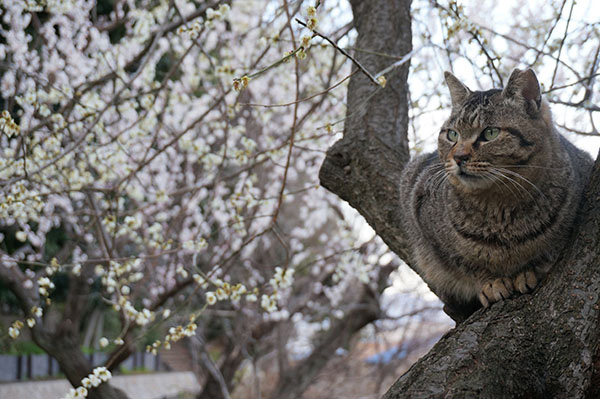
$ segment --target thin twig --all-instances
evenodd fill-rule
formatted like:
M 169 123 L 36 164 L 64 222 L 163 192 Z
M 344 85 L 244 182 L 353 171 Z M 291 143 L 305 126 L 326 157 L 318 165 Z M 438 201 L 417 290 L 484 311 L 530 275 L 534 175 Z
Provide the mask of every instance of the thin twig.
M 278 107 L 285 107 L 297 104 L 298 103 L 307 101 L 319 96 L 324 95 L 341 85 L 343 83 L 356 73 L 359 70 L 355 70 L 347 76 L 335 84 L 320 92 L 301 99 L 299 100 L 286 103 L 278 104 L 270 104 L 248 103 L 238 103 L 240 105 L 271 108 Z
M 589 81 L 598 76 L 600 76 L 600 73 L 594 73 L 593 75 L 587 76 L 570 83 L 560 86 L 554 86 L 551 88 L 543 92 L 543 94 L 552 93 L 550 92 L 556 91 L 570 87 L 581 83 L 585 81 Z
M 562 124 L 556 123 L 557 126 L 570 132 L 573 133 L 584 136 L 592 136 L 596 137 L 600 136 L 600 132 L 594 129 L 593 131 L 589 132 L 574 129 Z
M 386 74 L 396 68 L 406 63 L 407 62 L 418 52 L 425 46 L 421 46 L 421 47 L 416 48 L 406 54 L 400 59 L 376 74 L 377 75 L 374 76 L 379 77 Z
M 352 56 L 342 48 L 338 46 L 335 42 L 326 36 L 322 34 L 316 30 L 312 30 L 313 34 L 324 39 L 340 52 L 354 63 L 372 82 L 378 86 L 380 86 L 380 84 L 374 76 Z M 308 27 L 306 23 L 295 17 L 296 22 L 305 27 Z
M 550 29 L 548 31 L 541 47 L 542 52 L 543 51 L 546 46 L 556 27 L 562 16 L 563 11 L 566 4 L 567 0 L 563 0 L 559 11 L 557 16 L 554 20 L 554 22 Z M 541 53 L 541 52 L 538 52 L 534 61 L 531 65 L 535 65 L 537 62 Z
M 574 7 L 576 2 L 573 0 L 572 3 L 569 13 L 568 18 L 566 23 L 565 32 L 561 40 L 557 57 L 557 60 L 559 60 L 562 52 L 563 47 L 567 37 L 570 24 Z M 559 64 L 558 61 L 555 64 L 555 66 L 551 81 L 551 88 L 554 84 L 554 83 L 558 69 Z
M 586 104 L 576 103 L 558 100 L 559 99 L 549 99 L 548 101 L 552 103 L 557 104 L 563 105 L 575 108 L 579 108 L 584 109 L 589 111 L 598 112 L 600 111 L 600 106 L 595 105 L 591 104 Z
M 300 73 L 298 59 L 295 57 L 295 102 L 293 112 L 293 119 L 290 136 L 288 152 L 281 186 L 276 207 L 274 213 L 271 224 L 274 225 L 276 222 L 283 200 L 286 183 L 293 150 L 294 142 L 296 131 L 296 126 L 298 118 L 298 110 L 300 95 Z M 291 15 L 289 12 L 287 0 L 284 0 L 284 9 L 288 18 L 287 24 L 295 47 L 296 47 L 294 31 L 291 22 Z

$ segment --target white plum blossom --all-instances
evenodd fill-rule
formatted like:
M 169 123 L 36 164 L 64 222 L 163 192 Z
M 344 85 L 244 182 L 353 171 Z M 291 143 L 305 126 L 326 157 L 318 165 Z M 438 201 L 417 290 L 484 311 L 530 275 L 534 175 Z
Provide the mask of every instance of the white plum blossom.
M 214 292 L 207 292 L 206 295 L 206 302 L 210 305 L 214 305 L 217 301 L 217 297 Z
M 20 335 L 20 331 L 18 328 L 14 327 L 9 327 L 8 332 L 10 337 L 14 339 L 15 339 Z
M 85 377 L 81 381 L 81 385 L 75 388 L 72 388 L 67 395 L 62 398 L 66 399 L 85 398 L 88 394 L 88 390 L 94 388 L 98 387 L 101 383 L 106 382 L 112 377 L 112 373 L 104 366 L 100 366 L 93 369 L 92 372 Z
M 261 307 L 267 311 L 269 313 L 275 312 L 277 309 L 277 300 L 275 296 L 271 295 L 271 296 L 264 294 L 261 297 Z
M 335 50 L 325 45 L 308 29 L 298 27 L 296 45 L 305 47 L 283 63 L 281 55 L 293 49 L 285 11 L 268 9 L 269 24 L 265 24 L 264 2 L 249 0 L 209 6 L 188 0 L 118 2 L 108 10 L 101 10 L 100 2 L 77 0 L 3 1 L 0 58 L 4 67 L 0 83 L 6 109 L 0 110 L 0 221 L 3 245 L 10 241 L 16 250 L 1 254 L 3 266 L 22 274 L 23 286 L 33 294 L 36 308 L 8 327 L 8 336 L 22 339 L 21 328 L 45 328 L 43 314 L 62 313 L 63 306 L 53 304 L 55 283 L 62 292 L 85 283 L 120 323 L 118 333 L 108 332 L 98 342 L 100 346 L 136 344 L 152 330 L 165 335 L 149 347 L 152 353 L 200 330 L 214 318 L 229 314 L 237 332 L 257 323 L 289 320 L 296 297 L 308 299 L 304 315 L 311 319 L 339 304 L 352 283 L 369 284 L 369 269 L 357 267 L 366 256 L 342 257 L 360 241 L 354 222 L 355 212 L 335 212 L 339 199 L 318 186 L 318 175 L 325 151 L 336 138 L 346 111 L 343 99 L 351 64 L 331 56 Z M 295 16 L 333 32 L 350 22 L 327 17 L 340 4 L 334 3 L 301 10 Z M 94 369 L 67 397 L 83 397 L 111 376 L 107 369 Z M 311 287 L 326 280 L 333 284 L 314 294 Z M 305 57 L 296 83 L 294 63 Z M 32 21 L 35 12 L 43 12 L 45 17 Z M 296 94 L 308 97 L 293 105 Z
M 16 237 L 19 241 L 24 242 L 27 240 L 27 233 L 23 231 L 20 231 L 16 233 Z

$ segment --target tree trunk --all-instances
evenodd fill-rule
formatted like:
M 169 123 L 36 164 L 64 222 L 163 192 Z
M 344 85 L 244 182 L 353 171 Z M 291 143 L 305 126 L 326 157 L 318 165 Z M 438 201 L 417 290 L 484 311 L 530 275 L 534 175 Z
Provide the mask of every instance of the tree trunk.
M 407 138 L 408 122 L 408 91 L 407 80 L 409 63 L 407 62 L 391 71 L 386 77 L 387 84 L 385 89 L 373 84 L 363 73 L 355 74 L 350 80 L 347 98 L 348 109 L 343 138 L 334 144 L 328 151 L 320 171 L 320 181 L 323 186 L 339 196 L 360 212 L 390 248 L 409 264 L 411 256 L 398 211 L 399 195 L 398 185 L 402 169 L 410 157 Z M 396 56 L 398 60 L 412 51 L 411 32 L 410 0 L 351 0 L 354 17 L 354 24 L 358 32 L 356 47 L 370 50 L 355 54 L 360 63 L 373 73 L 383 70 L 391 64 L 390 58 L 377 55 L 382 54 Z
M 384 398 L 599 398 L 600 356 L 598 321 L 600 305 L 600 264 L 599 243 L 600 209 L 594 206 L 600 197 L 600 168 L 597 162 L 577 224 L 575 239 L 558 261 L 557 265 L 533 295 L 525 295 L 500 302 L 485 310 L 479 310 L 447 335 L 390 388 Z M 321 184 L 338 195 L 359 211 L 394 252 L 411 265 L 411 255 L 398 213 L 398 183 L 402 168 L 409 158 L 407 135 L 407 70 L 405 65 L 388 78 L 388 87 L 379 90 L 361 74 L 352 77 L 348 93 L 348 114 L 343 138 L 331 147 L 320 171 Z M 356 47 L 372 50 L 374 54 L 359 54 L 358 61 L 373 73 L 383 69 L 385 61 L 374 53 L 405 54 L 410 51 L 410 0 L 384 0 L 368 1 L 352 0 L 352 7 L 359 38 Z M 473 309 L 458 308 L 453 304 L 446 304 L 454 319 L 463 320 Z
M 49 336 L 40 331 L 34 331 L 33 336 L 34 340 L 44 351 L 57 360 L 61 370 L 74 388 L 82 385 L 80 381 L 92 371 L 92 365 L 81 350 L 79 344 L 79 338 L 73 338 L 69 335 L 61 335 L 55 334 Z M 88 398 L 93 399 L 128 399 L 128 396 L 121 390 L 112 386 L 109 381 L 101 384 L 96 388 L 89 389 Z

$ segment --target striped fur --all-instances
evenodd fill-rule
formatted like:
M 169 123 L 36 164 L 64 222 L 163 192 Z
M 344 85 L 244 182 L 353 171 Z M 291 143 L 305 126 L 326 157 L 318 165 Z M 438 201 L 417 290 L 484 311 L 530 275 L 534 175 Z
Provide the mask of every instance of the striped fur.
M 548 104 L 541 99 L 538 81 L 531 70 L 514 70 L 505 90 L 471 91 L 450 74 L 445 75 L 452 99 L 452 113 L 440 130 L 437 153 L 423 155 L 413 159 L 405 169 L 401 186 L 401 210 L 406 227 L 411 234 L 415 266 L 445 302 L 470 302 L 477 299 L 485 306 L 519 292 L 524 293 L 531 291 L 548 271 L 567 241 L 592 163 L 591 158 L 562 137 L 554 128 Z M 487 127 L 500 129 L 496 137 L 487 141 L 485 131 Z M 455 142 L 450 139 L 449 130 L 457 132 L 459 137 Z

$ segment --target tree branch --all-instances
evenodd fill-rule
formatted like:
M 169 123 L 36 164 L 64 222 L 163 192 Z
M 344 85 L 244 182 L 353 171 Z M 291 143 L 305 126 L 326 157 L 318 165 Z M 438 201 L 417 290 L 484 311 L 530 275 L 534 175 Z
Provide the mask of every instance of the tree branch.
M 348 92 L 348 109 L 343 138 L 334 144 L 328 151 L 320 171 L 320 181 L 323 186 L 339 196 L 359 211 L 393 251 L 410 264 L 411 257 L 398 211 L 399 195 L 398 187 L 402 169 L 410 157 L 407 138 L 408 122 L 407 80 L 409 64 L 407 61 L 389 74 L 385 90 L 375 86 L 364 74 L 354 74 L 350 80 Z M 353 0 L 352 4 L 355 25 L 359 34 L 355 48 L 367 48 L 371 51 L 355 54 L 359 63 L 369 70 L 376 71 L 383 70 L 389 61 L 382 53 L 400 58 L 412 51 L 411 34 L 410 0 L 379 0 L 372 2 Z

